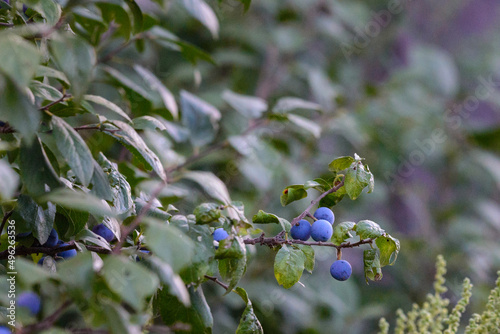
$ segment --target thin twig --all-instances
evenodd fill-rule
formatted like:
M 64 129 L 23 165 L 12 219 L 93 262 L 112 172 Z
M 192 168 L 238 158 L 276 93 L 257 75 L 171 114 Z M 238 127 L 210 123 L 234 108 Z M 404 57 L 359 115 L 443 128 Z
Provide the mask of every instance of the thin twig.
M 15 255 L 27 255 L 40 253 L 48 255 L 53 256 L 61 252 L 77 248 L 75 242 L 70 242 L 68 245 L 52 247 L 39 246 L 31 247 L 26 247 L 22 246 L 20 247 L 16 247 L 15 251 Z M 108 254 L 112 252 L 110 250 L 103 247 L 90 245 L 84 245 L 90 251 L 102 254 Z M 0 252 L 0 260 L 7 259 L 9 255 L 8 250 L 4 250 L 6 251 Z
M 68 300 L 59 307 L 56 311 L 46 318 L 39 322 L 25 327 L 20 329 L 21 330 L 16 333 L 20 334 L 39 333 L 46 329 L 50 328 L 59 318 L 62 314 L 72 303 L 72 301 Z
M 206 275 L 204 275 L 204 277 L 210 280 L 211 280 L 216 283 L 222 287 L 226 290 L 230 289 L 228 288 L 230 287 L 226 284 L 220 281 L 217 277 Z
M 332 247 L 337 249 L 348 248 L 352 248 L 357 247 L 364 244 L 368 244 L 372 243 L 373 239 L 371 238 L 361 240 L 353 243 L 349 242 L 346 242 L 339 245 L 330 242 L 312 241 L 305 241 L 294 239 L 284 239 L 279 237 L 279 235 L 271 238 L 263 238 L 262 235 L 258 237 L 251 239 L 245 239 L 243 240 L 245 244 L 249 244 L 256 245 L 256 244 L 263 245 L 270 247 L 274 247 L 286 244 L 286 245 L 299 244 L 313 246 L 319 246 Z
M 49 109 L 53 106 L 62 102 L 67 98 L 68 98 L 72 96 L 69 94 L 63 94 L 63 96 L 57 100 L 54 101 L 46 105 L 39 108 L 40 111 L 44 111 Z

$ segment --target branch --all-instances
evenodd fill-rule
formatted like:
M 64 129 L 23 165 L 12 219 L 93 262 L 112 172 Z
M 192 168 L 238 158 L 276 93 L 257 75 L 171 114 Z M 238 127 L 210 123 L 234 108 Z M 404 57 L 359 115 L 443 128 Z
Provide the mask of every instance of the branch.
M 39 108 L 40 111 L 45 111 L 49 109 L 53 106 L 62 102 L 67 98 L 69 98 L 72 96 L 69 94 L 63 94 L 63 96 L 57 100 L 54 101 L 46 105 Z
M 39 322 L 25 327 L 16 332 L 16 333 L 20 334 L 39 333 L 46 329 L 51 328 L 52 326 L 58 319 L 62 314 L 72 303 L 72 301 L 68 300 L 59 307 L 56 311 L 46 318 Z
M 352 248 L 357 247 L 364 244 L 370 244 L 374 239 L 370 238 L 361 240 L 357 242 L 352 243 L 350 242 L 346 242 L 339 245 L 336 245 L 330 242 L 312 241 L 305 241 L 293 239 L 282 239 L 279 234 L 277 236 L 270 238 L 264 238 L 262 234 L 260 237 L 249 239 L 245 239 L 242 241 L 246 244 L 250 244 L 254 245 L 258 244 L 267 246 L 272 248 L 273 247 L 286 244 L 286 245 L 299 244 L 313 246 L 320 246 L 331 247 L 335 248 L 339 250 L 343 248 Z
M 133 42 L 139 39 L 144 37 L 143 34 L 137 34 L 131 38 L 127 41 L 120 45 L 116 48 L 110 51 L 109 53 L 104 56 L 100 57 L 97 61 L 99 63 L 104 63 L 110 60 L 120 52 L 130 45 Z
M 229 286 L 221 281 L 216 277 L 207 275 L 204 275 L 204 277 L 210 280 L 211 280 L 216 283 L 222 287 L 226 290 L 230 289 L 229 288 Z
M 52 247 L 39 246 L 31 247 L 26 247 L 22 246 L 15 249 L 15 255 L 28 255 L 32 254 L 41 253 L 48 255 L 53 256 L 61 252 L 77 248 L 74 242 L 71 242 L 69 245 Z M 90 251 L 102 254 L 108 254 L 112 252 L 105 248 L 97 246 L 89 245 L 84 246 Z M 0 260 L 7 259 L 9 255 L 8 250 L 4 250 L 6 251 L 0 252 Z

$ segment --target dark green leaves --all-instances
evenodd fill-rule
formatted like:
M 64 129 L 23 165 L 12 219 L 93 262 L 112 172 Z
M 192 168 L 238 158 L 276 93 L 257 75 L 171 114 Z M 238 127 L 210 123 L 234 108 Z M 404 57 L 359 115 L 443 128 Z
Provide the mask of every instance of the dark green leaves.
M 291 247 L 284 245 L 278 252 L 275 257 L 274 270 L 275 276 L 278 283 L 287 289 L 291 287 L 300 280 L 304 269 L 305 269 L 306 257 L 302 250 Z
M 381 266 L 393 265 L 397 258 L 400 248 L 400 244 L 399 240 L 387 234 L 379 237 L 374 241 L 380 251 L 380 262 Z M 391 260 L 392 257 L 392 262 Z
M 301 199 L 307 197 L 307 191 L 305 190 L 303 185 L 292 185 L 283 190 L 280 200 L 282 206 L 285 206 L 293 202 Z
M 353 230 L 353 229 L 356 224 L 353 222 L 348 222 L 342 222 L 334 226 L 333 235 L 331 240 L 335 245 L 339 245 L 345 241 L 347 240 L 345 239 L 351 238 L 353 235 L 349 232 Z
M 46 242 L 52 229 L 56 212 L 56 208 L 55 205 L 49 202 L 46 209 L 37 204 L 33 199 L 25 195 L 20 195 L 18 199 L 18 205 L 17 209 L 22 218 L 25 220 L 30 227 L 33 234 L 39 241 L 42 245 Z
M 207 224 L 218 220 L 221 216 L 221 212 L 218 205 L 214 203 L 202 203 L 201 205 L 197 206 L 193 212 L 196 218 L 196 222 L 199 224 Z
M 361 239 L 367 239 L 369 238 L 374 239 L 384 234 L 385 232 L 378 224 L 372 221 L 368 220 L 363 220 L 359 222 L 358 222 L 354 228 L 353 228 L 357 235 L 359 235 Z
M 181 0 L 184 6 L 191 15 L 202 23 L 211 33 L 214 38 L 218 37 L 219 24 L 217 18 L 215 14 L 208 4 L 207 4 L 202 0 Z
M 351 166 L 351 164 L 356 160 L 352 157 L 348 156 L 343 156 L 345 157 L 340 157 L 332 161 L 329 165 L 329 170 L 333 172 L 339 172 Z
M 17 35 L 6 33 L 0 34 L 0 45 L 2 46 L 0 49 L 0 73 L 3 73 L 13 80 L 18 87 L 26 87 L 34 75 L 40 60 L 40 55 L 37 48 Z M 4 90 L 2 94 L 2 99 L 9 97 Z
M 264 332 L 262 327 L 254 312 L 252 304 L 246 292 L 243 288 L 239 287 L 235 289 L 235 293 L 237 293 L 242 298 L 246 305 L 245 309 L 243 313 L 238 327 L 235 334 L 263 334 Z
M 96 62 L 95 50 L 82 39 L 74 35 L 64 34 L 66 35 L 58 35 L 51 39 L 50 47 L 52 52 L 53 59 L 61 71 L 63 71 L 71 84 L 71 90 L 74 97 L 78 100 L 84 95 L 91 81 L 93 73 L 93 68 Z
M 228 294 L 237 284 L 245 272 L 247 264 L 246 248 L 240 236 L 236 236 L 233 240 L 229 248 L 230 249 L 220 249 L 226 246 L 225 242 L 221 242 L 220 247 L 215 257 L 221 258 L 219 261 L 219 271 L 224 280 L 228 280 L 228 288 L 225 294 Z
M 290 230 L 291 226 L 289 222 L 285 219 L 279 217 L 273 214 L 264 212 L 265 211 L 260 210 L 257 214 L 253 216 L 252 221 L 255 224 L 280 224 L 284 230 L 288 232 Z
M 88 186 L 93 175 L 94 167 L 92 154 L 84 141 L 81 137 L 70 125 L 60 118 L 53 115 L 52 120 L 53 132 L 58 149 L 69 165 L 71 167 L 77 178 L 84 186 Z
M 363 256 L 364 270 L 366 282 L 368 283 L 368 279 L 375 281 L 381 280 L 383 275 L 382 273 L 380 260 L 378 251 L 374 249 L 368 249 L 364 251 Z

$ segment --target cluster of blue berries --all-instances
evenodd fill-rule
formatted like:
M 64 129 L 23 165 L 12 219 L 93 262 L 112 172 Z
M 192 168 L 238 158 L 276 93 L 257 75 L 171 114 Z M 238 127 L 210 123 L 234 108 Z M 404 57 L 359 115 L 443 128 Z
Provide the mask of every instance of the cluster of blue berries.
M 306 241 L 311 237 L 316 241 L 326 242 L 330 240 L 333 234 L 333 225 L 335 220 L 335 216 L 331 209 L 324 207 L 319 207 L 313 215 L 316 220 L 312 225 L 305 219 L 300 220 L 297 225 L 294 225 L 291 229 L 290 233 L 292 238 L 299 240 Z M 330 272 L 332 277 L 340 281 L 344 281 L 348 279 L 352 273 L 352 268 L 348 261 L 342 260 L 337 260 L 331 265 Z

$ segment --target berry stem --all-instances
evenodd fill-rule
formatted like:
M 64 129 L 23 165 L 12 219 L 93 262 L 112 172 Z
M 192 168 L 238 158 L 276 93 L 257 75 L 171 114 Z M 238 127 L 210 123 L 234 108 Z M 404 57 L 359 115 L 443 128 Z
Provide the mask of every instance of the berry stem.
M 341 260 L 342 256 L 342 250 L 341 248 L 337 248 L 337 260 Z

